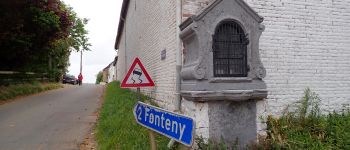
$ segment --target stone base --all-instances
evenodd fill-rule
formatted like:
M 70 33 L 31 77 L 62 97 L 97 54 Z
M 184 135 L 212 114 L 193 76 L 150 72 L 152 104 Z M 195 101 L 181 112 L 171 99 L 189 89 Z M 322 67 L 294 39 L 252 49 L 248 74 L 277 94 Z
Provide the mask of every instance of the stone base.
M 243 147 L 246 145 L 256 141 L 257 137 L 256 110 L 256 102 L 254 101 L 235 102 L 225 101 L 219 101 L 215 102 L 209 102 L 208 117 L 209 115 L 209 138 L 215 142 L 219 143 L 224 142 L 228 146 L 234 146 L 236 140 L 238 140 L 239 147 Z
M 196 122 L 196 127 L 195 134 L 197 137 L 201 137 L 207 140 L 208 139 L 216 143 L 220 143 L 224 142 L 226 146 L 230 147 L 234 146 L 236 140 L 238 140 L 239 148 L 242 148 L 251 143 L 257 141 L 257 100 L 237 101 L 213 101 L 201 102 L 189 101 L 184 99 L 182 103 L 182 109 L 185 114 L 193 118 Z

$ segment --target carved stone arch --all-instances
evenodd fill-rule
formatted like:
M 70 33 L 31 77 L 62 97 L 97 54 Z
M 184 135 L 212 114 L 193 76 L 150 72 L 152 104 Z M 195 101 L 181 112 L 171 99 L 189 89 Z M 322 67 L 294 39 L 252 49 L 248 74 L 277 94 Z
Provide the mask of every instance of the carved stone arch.
M 213 22 L 210 30 L 212 34 L 214 34 L 217 27 L 218 26 L 224 21 L 232 20 L 233 21 L 240 25 L 240 26 L 246 34 L 248 31 L 240 19 L 236 17 L 228 15 L 226 15 L 221 17 L 220 17 L 215 20 L 215 22 Z
M 214 36 L 212 36 L 213 62 L 213 69 L 214 77 L 247 77 L 249 69 L 248 66 L 247 55 L 249 41 L 249 37 L 247 37 L 242 25 L 236 20 L 232 19 L 225 19 L 216 25 Z
M 247 26 L 244 26 L 244 24 L 241 18 L 236 16 L 230 15 L 225 14 L 215 19 L 212 24 L 209 25 L 208 33 L 213 37 L 215 33 L 216 27 L 223 21 L 228 20 L 232 20 L 239 24 L 240 26 L 243 30 L 249 40 L 249 41 L 253 38 L 250 33 L 252 31 L 247 29 Z M 252 78 L 253 78 L 254 74 L 255 74 L 252 69 L 253 68 L 251 62 L 252 64 L 251 57 L 252 57 L 251 42 L 248 43 L 247 48 L 247 58 L 248 76 Z M 211 37 L 208 41 L 208 44 L 211 46 L 213 43 L 213 41 Z M 213 50 L 212 47 L 210 47 L 210 51 L 212 54 Z M 213 77 L 213 72 L 208 73 Z M 212 61 L 209 63 L 213 63 Z
M 192 84 L 196 80 L 215 82 L 221 82 L 225 83 L 234 82 L 240 83 L 234 85 L 238 88 L 232 88 L 232 85 L 222 84 L 223 89 L 241 89 L 238 87 L 244 87 L 244 89 L 249 89 L 250 84 L 254 90 L 256 87 L 265 89 L 266 86 L 262 79 L 265 75 L 265 69 L 262 64 L 259 57 L 259 38 L 261 34 L 261 22 L 264 19 L 257 14 L 242 0 L 216 0 L 199 14 L 191 17 L 184 21 L 180 26 L 181 32 L 180 36 L 183 40 L 186 51 L 197 51 L 190 53 L 199 55 L 191 58 L 199 58 L 190 63 L 184 62 L 182 70 L 183 84 L 184 89 L 186 89 L 186 81 L 191 81 Z M 215 79 L 213 71 L 213 55 L 212 48 L 213 42 L 212 38 L 219 23 L 226 20 L 234 20 L 243 30 L 249 40 L 247 47 L 247 77 L 242 79 L 236 78 L 230 78 L 228 82 L 224 81 L 221 79 Z M 194 47 L 195 43 L 187 41 L 191 35 L 198 39 L 198 48 Z M 200 89 L 208 89 L 206 88 L 201 88 L 197 86 L 191 86 Z M 191 49 L 187 49 L 188 47 L 192 47 Z

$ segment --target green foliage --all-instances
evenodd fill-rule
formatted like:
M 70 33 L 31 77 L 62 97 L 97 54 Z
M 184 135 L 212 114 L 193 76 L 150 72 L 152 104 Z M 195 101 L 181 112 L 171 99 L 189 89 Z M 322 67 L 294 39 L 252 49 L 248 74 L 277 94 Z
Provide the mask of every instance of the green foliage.
M 31 8 L 30 6 L 30 11 L 32 15 L 32 20 L 31 20 L 33 24 L 37 25 L 37 28 L 41 30 L 41 32 L 49 33 L 52 32 L 58 32 L 60 29 L 60 18 L 52 11 L 46 11 L 37 7 L 32 6 Z
M 103 72 L 100 71 L 96 76 L 96 82 L 94 83 L 99 84 L 101 81 L 102 83 L 103 76 Z
M 308 88 L 306 88 L 304 94 L 303 98 L 298 102 L 297 103 L 298 105 L 297 114 L 301 120 L 305 119 L 306 117 L 313 118 L 318 118 L 320 114 L 319 106 L 320 100 L 319 96 L 314 92 L 313 92 Z
M 224 142 L 223 139 L 218 143 L 211 140 L 212 139 L 205 140 L 201 137 L 199 137 L 195 139 L 197 146 L 197 150 L 226 150 L 230 149 L 231 150 L 235 150 L 239 149 L 238 146 L 239 145 L 238 138 L 229 145 Z
M 0 87 L 0 103 L 13 98 L 20 96 L 32 94 L 53 89 L 61 88 L 62 86 L 61 84 L 55 83 L 47 83 L 31 82 L 33 83 L 28 83 L 22 84 L 12 85 L 4 87 L 5 86 Z
M 98 145 L 98 149 L 105 150 L 115 149 L 128 150 L 145 150 L 150 149 L 150 145 L 149 141 L 148 130 L 140 125 L 137 124 L 133 115 L 133 108 L 137 101 L 137 95 L 133 92 L 127 89 L 121 89 L 118 82 L 110 82 L 107 86 L 104 99 L 104 103 L 101 109 L 97 126 L 97 130 L 96 137 Z M 169 140 L 169 139 L 163 136 L 158 135 L 156 137 L 158 149 L 167 149 L 166 146 Z M 144 95 L 143 98 L 147 98 Z
M 298 108 L 296 112 L 288 112 L 279 118 L 275 118 L 270 115 L 267 120 L 268 132 L 268 136 L 265 140 L 261 140 L 260 145 L 256 146 L 259 149 L 315 149 L 319 150 L 338 149 L 350 149 L 350 115 L 349 111 L 346 111 L 339 113 L 334 112 L 327 115 L 320 115 L 319 104 L 320 100 L 318 96 L 309 89 L 306 89 L 303 98 L 298 104 Z
M 89 46 L 91 46 L 90 42 L 89 44 L 88 42 L 88 38 L 85 36 L 89 33 L 85 30 L 84 26 L 88 23 L 88 19 L 85 19 L 75 18 L 73 24 L 74 24 L 72 29 L 71 36 L 72 41 L 73 41 L 71 46 L 77 51 L 83 50 L 90 51 Z
M 85 26 L 87 23 L 87 19 L 82 19 L 78 17 L 71 7 L 68 6 L 59 0 L 52 0 L 48 1 L 38 0 L 31 0 L 27 1 L 19 0 L 12 0 L 10 1 L 0 1 L 0 50 L 0 70 L 21 71 L 26 71 L 42 73 L 49 73 L 52 80 L 58 80 L 60 76 L 66 72 L 69 64 L 68 61 L 71 50 L 79 51 L 84 50 L 89 50 L 90 43 L 88 42 L 87 33 Z

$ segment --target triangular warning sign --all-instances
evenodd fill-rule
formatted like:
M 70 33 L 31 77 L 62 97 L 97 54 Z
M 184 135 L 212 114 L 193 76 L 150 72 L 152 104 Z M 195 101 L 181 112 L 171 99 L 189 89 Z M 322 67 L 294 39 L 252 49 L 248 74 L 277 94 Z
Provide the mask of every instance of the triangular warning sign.
M 136 57 L 133 63 L 128 71 L 121 84 L 121 88 L 135 87 L 139 87 L 154 86 L 154 82 L 153 81 L 150 77 L 146 70 L 139 59 L 139 58 Z

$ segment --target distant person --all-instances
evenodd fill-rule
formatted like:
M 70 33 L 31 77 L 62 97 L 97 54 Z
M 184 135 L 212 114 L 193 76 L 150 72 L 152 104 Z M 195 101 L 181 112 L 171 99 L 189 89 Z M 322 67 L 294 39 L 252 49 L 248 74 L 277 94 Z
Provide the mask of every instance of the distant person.
M 82 84 L 83 77 L 81 73 L 78 75 L 78 78 L 79 86 L 83 85 Z

